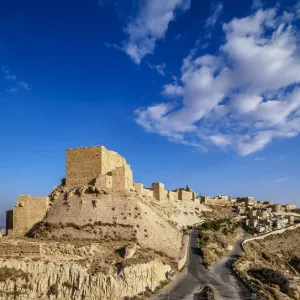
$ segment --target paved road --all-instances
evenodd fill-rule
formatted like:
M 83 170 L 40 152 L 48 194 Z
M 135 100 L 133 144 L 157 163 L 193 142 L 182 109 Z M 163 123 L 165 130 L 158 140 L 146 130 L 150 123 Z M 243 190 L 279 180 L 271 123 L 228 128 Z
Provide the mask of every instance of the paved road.
M 208 285 L 214 290 L 216 298 L 219 300 L 234 299 L 245 299 L 251 296 L 251 293 L 234 275 L 226 265 L 234 255 L 236 255 L 242 252 L 241 246 L 242 239 L 238 241 L 234 250 L 225 258 L 221 260 L 215 265 L 211 271 L 208 271 L 203 265 L 197 241 L 197 230 L 192 230 L 190 237 L 190 247 L 188 269 L 185 276 L 180 276 L 182 277 L 178 284 L 172 287 L 168 292 L 164 291 L 163 294 L 159 295 L 157 299 L 175 300 L 179 299 L 190 300 L 196 299 L 196 296 L 200 288 Z

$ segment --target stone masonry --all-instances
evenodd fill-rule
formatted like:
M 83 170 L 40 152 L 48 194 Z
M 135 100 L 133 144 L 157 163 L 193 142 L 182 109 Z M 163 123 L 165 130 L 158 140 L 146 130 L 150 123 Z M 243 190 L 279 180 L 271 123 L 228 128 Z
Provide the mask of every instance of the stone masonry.
M 154 197 L 159 201 L 161 201 L 165 200 L 164 184 L 163 184 L 159 182 L 155 182 L 157 183 L 152 183 L 152 189 Z
M 104 146 L 94 146 L 96 147 L 67 149 L 66 158 L 66 190 L 73 190 L 77 188 L 85 190 L 92 186 L 99 191 L 107 190 L 107 194 L 114 194 L 114 192 L 134 191 L 135 190 L 140 197 L 144 197 L 148 199 L 155 198 L 158 202 L 169 201 L 195 201 L 196 195 L 187 185 L 186 189 L 180 188 L 174 191 L 165 190 L 163 183 L 158 182 L 152 183 L 151 189 L 147 188 L 141 183 L 134 183 L 131 169 L 124 158 L 115 152 L 107 150 Z M 21 195 L 18 199 L 16 204 L 13 210 L 7 212 L 7 233 L 11 236 L 23 236 L 37 223 L 44 219 L 49 208 L 49 197 L 32 197 L 28 195 Z
M 115 190 L 126 190 L 133 187 L 133 179 L 132 172 L 129 165 L 127 164 L 125 159 L 117 153 L 112 151 L 107 150 L 104 146 L 94 146 L 96 147 L 82 148 L 68 149 L 66 156 L 66 185 L 69 187 L 73 187 L 90 184 L 95 179 L 99 178 L 103 188 L 112 188 Z
M 8 236 L 23 236 L 37 223 L 43 220 L 49 207 L 49 197 L 32 197 L 29 195 L 20 195 L 15 206 L 12 211 L 7 211 L 7 232 Z

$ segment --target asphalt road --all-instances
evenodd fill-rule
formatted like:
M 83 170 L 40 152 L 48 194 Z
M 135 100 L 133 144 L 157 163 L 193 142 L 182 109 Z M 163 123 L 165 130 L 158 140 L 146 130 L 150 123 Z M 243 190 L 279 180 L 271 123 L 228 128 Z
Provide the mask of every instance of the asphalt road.
M 197 230 L 192 230 L 190 237 L 190 245 L 188 266 L 185 276 L 182 276 L 177 284 L 167 291 L 165 291 L 157 297 L 157 299 L 176 300 L 182 299 L 183 300 L 196 300 L 199 289 L 209 285 L 214 291 L 217 300 L 235 299 L 246 299 L 251 296 L 251 292 L 246 287 L 231 271 L 226 265 L 231 261 L 232 257 L 241 253 L 242 252 L 241 245 L 242 239 L 237 242 L 234 250 L 224 258 L 217 263 L 210 271 L 205 268 L 202 262 L 199 249 L 197 242 Z

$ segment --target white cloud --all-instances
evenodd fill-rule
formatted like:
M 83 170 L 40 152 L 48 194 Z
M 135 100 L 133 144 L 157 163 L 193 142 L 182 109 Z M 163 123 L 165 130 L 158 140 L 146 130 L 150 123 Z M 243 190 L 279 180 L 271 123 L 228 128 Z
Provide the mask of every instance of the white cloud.
M 263 184 L 272 183 L 280 183 L 287 182 L 288 180 L 288 178 L 286 177 L 282 178 L 279 178 L 274 180 L 264 181 L 259 182 Z
M 259 161 L 263 161 L 267 159 L 263 157 L 262 157 L 255 157 L 254 160 Z
M 11 72 L 7 67 L 2 66 L 2 68 L 1 69 L 5 76 L 3 77 L 7 80 L 16 80 L 16 76 L 13 74 Z
M 16 76 L 14 75 L 6 75 L 5 78 L 7 80 L 16 80 Z
M 165 71 L 166 65 L 165 63 L 156 65 L 151 65 L 153 64 L 148 63 L 149 68 L 152 70 L 156 70 L 161 76 L 165 76 Z
M 128 40 L 124 41 L 123 49 L 131 58 L 136 64 L 140 64 L 141 60 L 147 55 L 153 53 L 156 45 L 156 41 L 164 38 L 170 22 L 174 20 L 177 11 L 187 11 L 190 7 L 190 0 L 167 0 L 163 1 L 159 0 L 146 0 L 144 5 L 143 5 L 136 18 L 129 23 L 125 29 L 125 32 L 128 36 Z
M 112 44 L 105 42 L 104 44 L 106 47 L 115 49 L 119 50 L 123 50 L 121 47 L 116 44 Z
M 207 32 L 206 37 L 209 38 L 211 37 L 212 30 L 216 24 L 221 15 L 223 11 L 223 5 L 221 2 L 217 2 L 217 3 L 213 1 L 211 4 L 211 9 L 212 13 L 210 17 L 206 20 L 206 24 L 205 25 Z
M 174 38 L 175 41 L 177 41 L 183 36 L 181 34 L 177 34 Z
M 213 143 L 214 144 L 218 146 L 223 147 L 227 146 L 231 144 L 230 138 L 227 136 L 220 134 L 216 134 L 208 137 Z
M 288 158 L 288 156 L 286 155 L 283 156 L 282 157 L 281 155 L 280 160 L 284 160 Z
M 263 3 L 262 0 L 253 0 L 252 7 L 253 10 L 255 10 L 259 9 L 263 7 Z
M 25 89 L 30 90 L 29 84 L 23 81 L 19 81 L 19 85 L 23 87 Z
M 180 79 L 163 86 L 162 94 L 170 99 L 165 102 L 151 106 L 151 110 L 164 108 L 163 113 L 154 119 L 147 108 L 138 110 L 137 121 L 142 114 L 144 122 L 139 124 L 151 131 L 166 136 L 172 141 L 174 137 L 179 141 L 186 144 L 192 143 L 196 145 L 213 145 L 224 148 L 230 148 L 242 155 L 248 155 L 262 149 L 275 139 L 299 135 L 300 129 L 300 37 L 297 33 L 297 28 L 293 23 L 296 17 L 293 13 L 291 18 L 285 18 L 286 14 L 278 15 L 276 9 L 261 9 L 247 17 L 239 19 L 235 18 L 223 26 L 225 41 L 214 55 L 208 54 L 200 56 L 196 55 L 201 46 L 198 42 L 188 56 L 183 60 Z
M 14 93 L 18 91 L 18 89 L 16 88 L 8 88 L 6 91 L 9 93 Z
M 180 86 L 178 84 L 174 83 L 175 84 L 167 84 L 163 86 L 163 89 L 162 94 L 168 97 L 172 97 L 183 96 L 184 92 L 184 89 Z

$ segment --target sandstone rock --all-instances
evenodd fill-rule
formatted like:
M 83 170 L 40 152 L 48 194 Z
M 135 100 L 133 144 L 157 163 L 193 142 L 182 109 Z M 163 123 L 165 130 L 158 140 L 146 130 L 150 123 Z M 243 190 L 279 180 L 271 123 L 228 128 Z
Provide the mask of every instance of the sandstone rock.
M 231 251 L 235 248 L 231 245 L 228 245 L 227 248 L 228 251 Z
M 90 186 L 89 189 L 92 193 L 95 193 L 96 191 L 96 187 L 94 186 Z
M 119 276 L 111 266 L 93 273 L 90 263 L 85 264 L 81 261 L 56 260 L 56 259 L 44 261 L 43 259 L 38 260 L 34 260 L 28 263 L 29 260 L 0 258 L 0 268 L 8 268 L 11 270 L 5 281 L 0 281 L 0 300 L 11 300 L 16 299 L 15 294 L 10 292 L 15 290 L 23 292 L 26 297 L 17 297 L 17 299 L 81 299 L 83 294 L 88 299 L 94 300 L 98 299 L 113 300 L 120 300 L 126 297 L 132 298 L 138 294 L 144 291 L 147 285 L 153 290 L 159 286 L 161 281 L 166 280 L 166 273 L 170 271 L 171 267 L 159 261 L 155 260 L 139 264 L 127 266 L 122 270 L 125 276 Z M 50 291 L 54 291 L 56 294 L 50 293 L 50 298 L 44 295 Z M 55 284 L 56 288 L 52 289 Z
M 51 195 L 51 199 L 55 201 L 56 200 L 59 198 L 60 193 L 56 190 L 54 190 Z
M 136 244 L 131 244 L 133 245 L 127 245 L 124 249 L 124 258 L 127 259 L 132 258 L 136 251 Z
M 70 191 L 67 195 L 66 199 L 68 200 L 74 196 L 74 192 L 72 191 Z
M 79 192 L 80 196 L 84 196 L 84 195 L 88 189 L 90 187 L 88 186 L 82 186 L 79 190 Z
M 290 280 L 282 286 L 282 289 L 286 294 L 295 299 L 299 299 L 300 291 L 300 287 L 299 287 L 291 280 Z

